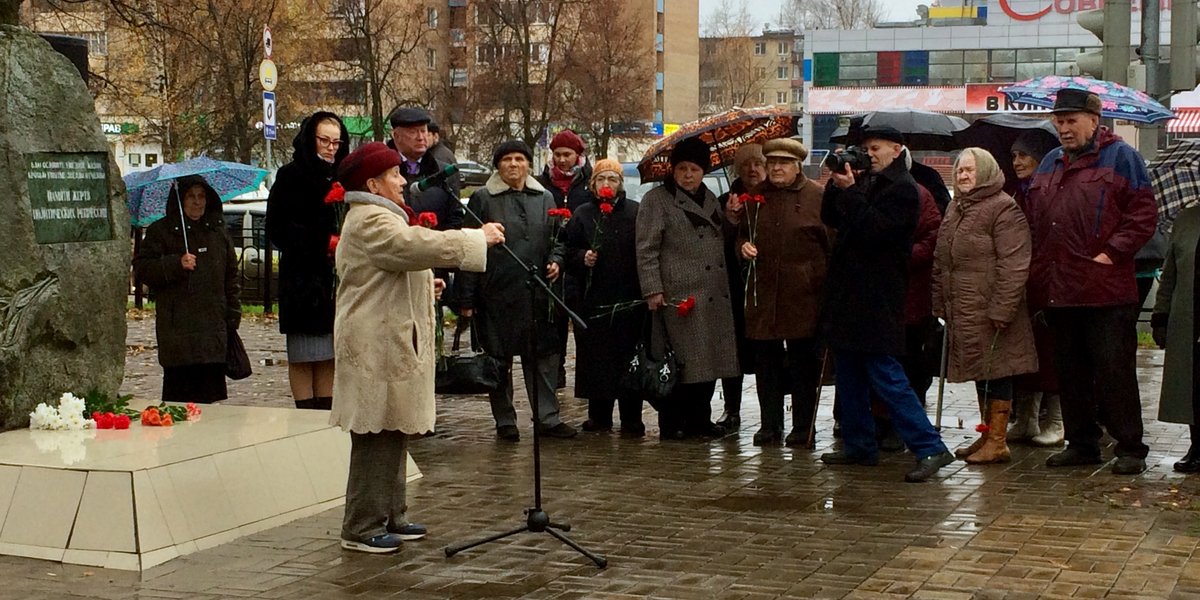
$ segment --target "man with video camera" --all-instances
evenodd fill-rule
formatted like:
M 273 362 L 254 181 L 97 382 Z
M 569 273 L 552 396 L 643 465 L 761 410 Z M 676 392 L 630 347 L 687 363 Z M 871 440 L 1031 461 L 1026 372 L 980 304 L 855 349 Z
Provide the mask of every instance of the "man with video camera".
M 830 156 L 825 164 L 834 172 L 825 190 L 821 219 L 837 232 L 826 279 L 823 324 L 824 336 L 835 357 L 837 393 L 844 449 L 822 455 L 823 463 L 838 465 L 876 465 L 879 453 L 870 406 L 871 389 L 885 402 L 897 433 L 917 459 L 916 467 L 904 476 L 907 482 L 923 482 L 954 460 L 924 412 L 896 356 L 905 352 L 904 307 L 913 234 L 918 222 L 919 196 L 917 184 L 907 170 L 902 133 L 890 127 L 864 127 L 861 131 L 862 145 Z

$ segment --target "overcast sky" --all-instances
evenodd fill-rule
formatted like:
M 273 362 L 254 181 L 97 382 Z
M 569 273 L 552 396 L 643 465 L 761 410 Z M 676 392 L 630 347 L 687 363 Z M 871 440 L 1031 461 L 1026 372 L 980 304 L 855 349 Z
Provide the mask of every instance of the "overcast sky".
M 920 4 L 931 4 L 931 0 L 882 0 L 885 10 L 884 21 L 903 21 L 916 19 L 916 7 Z M 762 23 L 775 21 L 784 0 L 751 0 L 747 3 L 752 14 Z M 700 27 L 702 32 L 708 15 L 714 8 L 720 4 L 720 0 L 699 0 L 700 12 Z

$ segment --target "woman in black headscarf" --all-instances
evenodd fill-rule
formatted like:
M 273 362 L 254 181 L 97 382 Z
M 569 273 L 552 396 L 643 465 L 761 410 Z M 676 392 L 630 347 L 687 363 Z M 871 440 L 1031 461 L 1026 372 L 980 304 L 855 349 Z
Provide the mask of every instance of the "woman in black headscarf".
M 280 250 L 280 273 L 279 320 L 280 330 L 287 338 L 289 381 L 297 408 L 330 410 L 332 403 L 334 367 L 333 334 L 335 286 L 333 252 L 337 231 L 335 208 L 326 201 L 338 164 L 348 154 L 349 134 L 339 118 L 330 112 L 316 112 L 304 120 L 293 144 L 293 160 L 279 169 L 268 199 L 266 226 L 271 243 Z

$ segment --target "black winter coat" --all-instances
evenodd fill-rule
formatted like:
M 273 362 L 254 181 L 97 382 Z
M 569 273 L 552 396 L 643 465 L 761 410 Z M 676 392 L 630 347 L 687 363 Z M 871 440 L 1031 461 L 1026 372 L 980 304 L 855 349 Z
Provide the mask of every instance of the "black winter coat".
M 176 195 L 172 193 L 168 202 L 166 216 L 148 227 L 132 266 L 139 280 L 149 285 L 156 304 L 156 330 L 159 363 L 164 367 L 225 363 L 228 328 L 236 329 L 241 319 L 240 286 L 236 254 L 226 231 L 220 201 L 216 193 L 208 188 L 208 201 L 205 213 L 199 221 L 186 220 L 187 248 L 196 258 L 196 269 L 190 272 L 183 269 L 181 259 L 184 253 L 183 220 Z
M 585 162 L 573 179 L 566 195 L 557 187 L 553 183 L 551 175 L 551 166 L 547 165 L 537 179 L 553 196 L 556 205 L 560 208 L 566 207 L 573 212 L 592 201 L 593 196 L 589 188 L 592 171 L 591 163 Z
M 821 219 L 837 231 L 825 282 L 825 295 L 822 329 L 828 344 L 835 350 L 901 356 L 905 351 L 904 308 L 913 235 L 917 226 L 920 202 L 916 183 L 905 167 L 903 154 L 879 174 L 865 176 L 849 189 L 841 190 L 830 180 L 825 189 Z
M 418 162 L 420 171 L 414 176 L 404 172 L 405 165 L 401 164 L 401 171 L 408 181 L 404 190 L 405 201 L 415 213 L 432 212 L 437 215 L 438 224 L 435 229 L 441 231 L 462 229 L 464 221 L 464 212 L 460 198 L 460 184 L 457 176 L 452 176 L 443 182 L 428 188 L 422 192 L 414 193 L 411 186 L 421 178 L 439 173 L 446 167 L 447 163 L 439 161 L 430 150 Z M 387 145 L 394 149 L 394 140 L 388 140 Z
M 746 264 L 740 256 L 736 233 L 725 236 L 725 263 L 729 281 L 731 306 L 733 313 L 735 331 L 737 338 L 737 349 L 742 374 L 754 374 L 753 346 L 746 336 L 745 307 Z M 726 210 L 731 195 L 739 195 L 747 192 L 746 186 L 739 177 L 731 183 L 729 192 L 721 195 L 718 199 L 722 212 Z
M 477 327 L 480 344 L 489 355 L 507 357 L 527 354 L 531 319 L 531 293 L 526 284 L 527 274 L 502 246 L 488 248 L 486 273 L 458 273 L 460 307 L 476 310 L 472 324 Z M 485 222 L 497 222 L 505 227 L 506 247 L 544 276 L 546 265 L 551 262 L 563 266 L 563 249 L 557 232 L 559 218 L 549 216 L 548 211 L 556 207 L 552 196 L 530 175 L 522 191 L 516 191 L 503 182 L 498 173 L 493 173 L 486 186 L 476 189 L 470 199 L 468 207 Z M 534 336 L 537 355 L 546 356 L 559 352 L 561 340 L 555 320 L 562 317 L 540 288 L 535 293 L 536 302 Z
M 268 236 L 272 244 L 280 250 L 279 326 L 282 334 L 332 335 L 335 309 L 335 277 L 333 260 L 328 251 L 330 237 L 337 232 L 337 219 L 334 206 L 325 203 L 325 197 L 333 183 L 337 165 L 348 154 L 349 134 L 340 121 L 342 144 L 335 155 L 335 164 L 329 164 L 317 156 L 315 146 L 316 124 L 328 117 L 337 118 L 333 113 L 319 112 L 305 119 L 293 143 L 293 160 L 279 169 L 269 195 L 266 222 Z
M 588 329 L 576 329 L 575 336 L 577 354 L 576 367 L 575 395 L 580 398 L 613 399 L 620 395 L 619 378 L 639 341 L 646 313 L 645 305 L 614 314 L 598 307 L 642 299 L 638 277 L 636 249 L 636 221 L 638 204 L 626 198 L 623 192 L 613 201 L 613 212 L 606 216 L 601 213 L 598 200 L 587 203 L 574 212 L 564 231 L 567 276 L 568 297 L 573 298 L 572 309 L 587 321 Z M 584 255 L 596 243 L 598 258 L 594 267 L 588 268 L 584 262 Z M 601 231 L 597 237 L 597 223 Z

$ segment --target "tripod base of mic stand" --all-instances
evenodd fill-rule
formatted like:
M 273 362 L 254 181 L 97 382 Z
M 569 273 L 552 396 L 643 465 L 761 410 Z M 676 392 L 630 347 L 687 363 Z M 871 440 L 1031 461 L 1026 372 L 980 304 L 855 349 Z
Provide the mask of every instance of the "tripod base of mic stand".
M 605 568 L 608 562 L 604 557 L 591 553 L 559 531 L 570 531 L 570 524 L 559 524 L 551 522 L 548 514 L 543 510 L 535 508 L 525 510 L 527 517 L 526 524 L 518 528 L 457 546 L 447 546 L 444 550 L 446 556 L 450 557 L 459 552 L 521 533 L 526 532 L 540 533 L 544 532 L 554 537 L 593 562 L 600 568 Z

